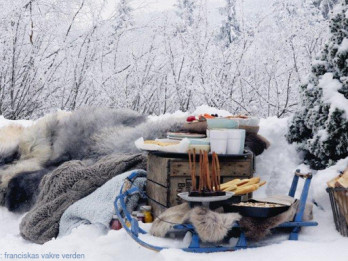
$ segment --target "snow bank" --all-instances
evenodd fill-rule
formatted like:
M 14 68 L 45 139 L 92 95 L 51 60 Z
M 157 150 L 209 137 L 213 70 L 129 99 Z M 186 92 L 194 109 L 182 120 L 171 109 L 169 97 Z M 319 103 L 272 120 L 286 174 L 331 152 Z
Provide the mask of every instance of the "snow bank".
M 116 231 L 110 231 L 106 234 L 102 234 L 97 226 L 89 225 L 81 226 L 73 231 L 69 236 L 52 240 L 42 245 L 36 245 L 22 239 L 19 234 L 18 226 L 22 217 L 9 212 L 4 208 L 0 208 L 0 258 L 4 259 L 4 253 L 24 253 L 43 254 L 52 253 L 59 254 L 61 260 L 64 253 L 72 254 L 76 253 L 85 255 L 83 260 L 100 260 L 104 261 L 119 260 L 195 260 L 199 261 L 218 260 L 237 260 L 241 261 L 258 260 L 265 260 L 269 261 L 276 260 L 309 260 L 322 261 L 327 260 L 348 261 L 348 238 L 343 238 L 335 229 L 327 193 L 325 192 L 326 182 L 336 175 L 338 171 L 344 169 L 348 164 L 348 158 L 337 162 L 336 166 L 314 173 L 309 201 L 313 199 L 319 204 L 321 208 L 315 207 L 314 212 L 315 220 L 319 222 L 319 227 L 303 229 L 298 242 L 287 241 L 287 235 L 273 236 L 264 241 L 266 246 L 258 248 L 226 253 L 204 254 L 194 254 L 175 249 L 166 250 L 159 253 L 153 252 L 140 246 L 129 237 L 124 230 Z M 279 119 L 272 117 L 266 119 L 262 119 L 260 123 L 260 134 L 266 137 L 271 143 L 271 147 L 261 155 L 256 158 L 256 175 L 267 181 L 267 185 L 254 194 L 258 196 L 276 194 L 287 194 L 290 186 L 294 171 L 299 168 L 304 172 L 310 171 L 307 167 L 301 164 L 300 156 L 296 151 L 295 146 L 287 143 L 284 136 L 287 128 L 288 119 Z M 222 116 L 224 112 L 206 107 L 200 107 L 193 113 L 197 114 L 205 112 L 216 113 Z M 157 238 L 150 239 L 159 244 L 165 244 L 169 241 Z M 170 114 L 160 117 L 152 117 L 154 120 L 172 116 Z M 174 114 L 181 117 L 189 114 L 178 112 Z M 0 126 L 5 121 L 1 119 Z

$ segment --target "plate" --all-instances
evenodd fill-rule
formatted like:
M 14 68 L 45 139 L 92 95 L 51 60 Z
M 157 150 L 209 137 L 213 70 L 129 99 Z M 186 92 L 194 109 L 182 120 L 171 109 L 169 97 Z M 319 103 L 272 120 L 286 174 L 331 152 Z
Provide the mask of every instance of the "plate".
M 195 139 L 206 138 L 206 135 L 204 134 L 197 134 L 189 133 L 173 132 L 168 132 L 167 135 L 168 138 L 175 139 L 181 139 L 188 138 Z
M 189 192 L 181 192 L 183 193 L 178 193 L 178 196 L 184 200 L 190 202 L 210 202 L 221 201 L 226 200 L 232 197 L 235 194 L 232 192 L 225 192 L 227 193 L 223 196 L 202 197 L 195 197 L 189 196 Z

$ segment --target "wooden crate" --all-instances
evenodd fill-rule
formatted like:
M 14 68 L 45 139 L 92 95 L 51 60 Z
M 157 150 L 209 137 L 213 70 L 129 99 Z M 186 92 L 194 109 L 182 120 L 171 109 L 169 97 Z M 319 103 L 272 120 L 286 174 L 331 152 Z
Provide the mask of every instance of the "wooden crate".
M 191 178 L 189 168 L 189 163 L 187 155 L 183 154 L 175 154 L 157 153 L 153 152 L 148 154 L 147 179 L 147 194 L 149 198 L 149 203 L 152 207 L 155 216 L 157 216 L 167 208 L 183 203 L 183 201 L 176 194 L 189 191 L 191 186 Z M 221 175 L 221 184 L 235 178 L 249 178 L 253 176 L 254 170 L 254 157 L 251 152 L 247 152 L 246 154 L 238 156 L 226 156 L 228 155 L 219 156 Z M 198 176 L 198 165 L 197 163 L 196 172 L 196 176 Z M 209 158 L 210 162 L 211 165 L 211 158 Z

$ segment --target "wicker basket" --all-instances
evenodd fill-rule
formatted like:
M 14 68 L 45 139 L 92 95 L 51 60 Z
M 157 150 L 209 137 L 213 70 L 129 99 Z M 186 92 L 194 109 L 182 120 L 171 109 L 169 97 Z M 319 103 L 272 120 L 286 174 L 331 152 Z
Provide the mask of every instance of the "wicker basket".
M 348 237 L 348 189 L 342 188 L 328 188 L 325 190 L 329 193 L 332 209 L 333 215 L 337 231 L 339 231 L 342 236 Z

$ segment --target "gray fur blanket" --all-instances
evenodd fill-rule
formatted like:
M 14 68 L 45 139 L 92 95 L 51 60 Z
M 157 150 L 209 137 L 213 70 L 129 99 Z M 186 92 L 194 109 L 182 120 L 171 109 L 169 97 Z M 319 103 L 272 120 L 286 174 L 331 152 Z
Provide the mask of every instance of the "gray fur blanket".
M 143 170 L 134 170 L 132 171 L 128 171 L 113 178 L 107 182 L 102 186 L 92 193 L 84 198 L 76 202 L 65 211 L 60 220 L 59 227 L 59 237 L 61 237 L 70 234 L 73 229 L 83 224 L 96 224 L 105 231 L 109 230 L 109 225 L 113 215 L 115 214 L 114 205 L 115 198 L 119 193 L 121 187 L 124 182 L 124 179 L 128 177 L 132 172 L 137 171 L 139 176 L 134 180 L 133 185 L 143 190 L 146 184 L 146 172 Z M 138 193 L 127 198 L 126 204 L 127 206 L 127 210 L 131 213 L 137 205 L 140 197 Z
M 13 206 L 12 211 L 23 209 L 20 203 L 15 200 L 23 195 L 16 195 L 22 190 L 12 185 L 20 184 L 24 185 L 24 191 L 31 191 L 25 187 L 26 182 L 21 182 L 27 179 L 23 173 L 38 173 L 38 175 L 32 174 L 31 177 L 40 176 L 41 170 L 56 167 L 69 160 L 84 160 L 88 159 L 94 161 L 101 157 L 115 153 L 138 153 L 133 141 L 143 136 L 146 140 L 164 136 L 168 130 L 177 130 L 181 128 L 183 120 L 168 120 L 156 122 L 149 121 L 146 116 L 130 110 L 124 109 L 92 108 L 83 108 L 73 112 L 58 112 L 46 115 L 38 120 L 31 126 L 26 128 L 16 125 L 0 128 L 0 205 Z M 13 181 L 9 192 L 9 185 L 12 179 L 19 175 L 15 183 Z
M 142 169 L 146 167 L 146 158 L 141 154 L 132 155 L 120 154 L 113 154 L 102 158 L 95 163 L 88 161 L 75 161 L 66 162 L 42 179 L 40 186 L 40 193 L 34 206 L 21 221 L 20 228 L 20 232 L 22 237 L 33 242 L 42 244 L 57 236 L 59 231 L 59 221 L 62 215 L 67 208 L 77 201 L 91 193 L 110 179 L 128 170 L 135 169 Z

